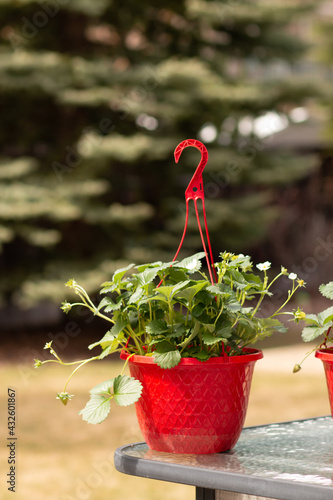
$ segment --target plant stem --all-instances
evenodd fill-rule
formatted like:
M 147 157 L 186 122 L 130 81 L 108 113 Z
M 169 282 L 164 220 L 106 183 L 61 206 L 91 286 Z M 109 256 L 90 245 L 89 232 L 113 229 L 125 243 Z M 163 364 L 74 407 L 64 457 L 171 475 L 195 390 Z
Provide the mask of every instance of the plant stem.
M 90 362 L 99 359 L 99 356 L 96 356 L 83 361 L 75 368 L 68 378 L 65 384 L 63 392 L 67 392 L 66 391 L 68 384 L 73 376 L 81 367 Z M 65 362 L 64 364 L 66 364 Z
M 297 285 L 295 288 L 295 284 L 293 281 L 293 288 L 292 290 L 288 292 L 288 296 L 284 303 L 278 308 L 276 312 L 271 315 L 271 317 L 273 317 L 279 314 L 285 314 L 280 312 L 283 308 L 289 301 L 293 295 L 299 287 L 301 285 Z

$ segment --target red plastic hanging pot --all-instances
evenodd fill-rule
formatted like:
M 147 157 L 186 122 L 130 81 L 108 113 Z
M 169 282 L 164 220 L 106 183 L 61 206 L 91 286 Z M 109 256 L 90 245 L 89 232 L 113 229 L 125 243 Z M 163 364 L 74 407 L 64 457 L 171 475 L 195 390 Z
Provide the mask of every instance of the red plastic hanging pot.
M 332 416 L 333 418 L 333 348 L 325 348 L 315 351 L 315 357 L 322 360 L 324 367 L 327 385 Z
M 244 354 L 226 358 L 211 358 L 204 362 L 191 358 L 183 358 L 176 367 L 169 369 L 162 369 L 155 363 L 152 357 L 133 355 L 129 361 L 130 375 L 141 381 L 143 388 L 142 394 L 136 405 L 137 418 L 145 441 L 151 449 L 164 452 L 205 454 L 225 451 L 234 447 L 242 430 L 246 414 L 251 383 L 255 362 L 263 357 L 262 352 L 254 349 L 244 349 Z M 125 360 L 129 355 L 123 352 L 120 356 Z

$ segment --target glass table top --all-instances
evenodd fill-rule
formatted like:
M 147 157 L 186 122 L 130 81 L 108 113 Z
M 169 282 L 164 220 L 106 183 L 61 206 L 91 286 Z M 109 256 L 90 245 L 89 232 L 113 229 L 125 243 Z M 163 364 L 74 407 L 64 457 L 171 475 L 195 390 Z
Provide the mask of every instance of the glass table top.
M 168 463 L 173 468 L 173 475 L 177 476 L 177 467 L 182 470 L 181 479 L 174 481 L 206 487 L 209 482 L 217 489 L 228 489 L 237 476 L 239 482 L 248 484 L 250 477 L 256 484 L 267 485 L 262 491 L 272 482 L 276 485 L 288 483 L 289 487 L 295 485 L 300 485 L 319 488 L 324 496 L 313 496 L 312 500 L 322 498 L 333 498 L 333 419 L 328 416 L 319 418 L 247 428 L 244 429 L 239 440 L 234 449 L 227 452 L 208 455 L 179 455 L 153 451 L 149 449 L 145 443 L 130 445 L 121 448 L 122 455 L 143 461 L 146 465 L 146 477 L 154 477 L 149 475 L 149 471 L 154 463 L 165 464 L 164 469 L 160 466 L 160 478 L 154 474 L 155 479 L 173 480 L 172 476 L 162 477 Z M 300 493 L 299 489 L 297 494 L 288 497 L 281 493 L 272 498 L 296 498 Z M 303 488 L 310 492 L 312 488 Z M 306 498 L 303 494 L 297 498 Z M 251 494 L 248 488 L 245 492 Z M 325 496 L 327 490 L 330 496 Z M 134 473 L 122 470 L 121 472 Z

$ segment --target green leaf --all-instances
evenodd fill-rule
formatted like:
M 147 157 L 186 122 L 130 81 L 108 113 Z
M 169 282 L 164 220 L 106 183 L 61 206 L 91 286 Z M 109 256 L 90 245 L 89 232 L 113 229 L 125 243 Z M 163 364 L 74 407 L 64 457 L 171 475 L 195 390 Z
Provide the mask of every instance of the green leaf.
M 322 295 L 325 297 L 333 300 L 333 281 L 329 282 L 330 283 L 320 285 L 319 289 Z
M 116 320 L 115 324 L 114 325 L 111 329 L 110 331 L 115 337 L 127 326 L 128 322 L 122 315 L 119 315 Z
M 118 285 L 113 282 L 109 281 L 110 282 L 105 282 L 100 286 L 102 287 L 100 291 L 101 294 L 110 293 L 108 292 L 113 292 L 117 289 Z
M 104 348 L 102 352 L 99 356 L 98 358 L 99 360 L 103 359 L 113 352 L 115 352 L 115 350 L 112 345 L 108 345 L 108 346 Z
M 173 291 L 174 286 L 161 286 L 155 290 L 158 292 L 158 295 L 154 296 L 153 299 L 161 300 L 165 301 L 169 303 L 172 297 Z M 159 296 L 162 295 L 163 297 L 163 299 Z
M 202 266 L 201 259 L 205 258 L 205 254 L 204 252 L 200 252 L 182 260 L 182 261 L 179 262 L 174 264 L 174 267 L 185 268 L 189 275 L 200 270 Z
M 305 320 L 305 322 L 309 324 L 309 325 L 316 326 L 320 326 L 320 321 L 318 316 L 314 314 L 307 314 Z
M 167 338 L 176 338 L 180 337 L 185 334 L 186 330 L 186 328 L 184 324 L 182 323 L 178 323 L 173 325 L 173 330 L 169 332 L 168 333 Z
M 103 308 L 105 308 L 105 312 L 111 312 L 115 310 L 119 310 L 122 306 L 122 302 L 116 303 L 109 297 L 104 297 L 101 301 L 97 307 L 98 312 L 99 311 Z
M 157 268 L 148 268 L 141 273 L 137 275 L 137 278 L 141 286 L 147 285 L 148 284 L 152 282 L 156 276 L 159 269 Z
M 201 315 L 205 312 L 206 312 L 206 304 L 200 303 L 198 303 L 193 307 L 191 312 L 192 316 L 196 318 L 200 318 Z
M 97 395 L 104 395 L 104 397 L 108 397 L 112 396 L 112 390 L 114 382 L 114 378 L 107 380 L 100 383 L 95 386 L 90 390 L 90 394 Z
M 238 271 L 234 269 L 232 269 L 228 272 L 230 273 L 231 277 L 226 275 L 225 278 L 226 283 L 231 284 L 236 288 L 241 290 L 244 289 L 249 288 L 250 285 L 244 277 L 243 274 Z
M 165 320 L 159 319 L 155 320 L 153 320 L 147 325 L 146 326 L 146 331 L 151 335 L 160 335 L 166 333 L 168 330 L 168 326 Z
M 235 292 L 233 292 L 229 286 L 223 283 L 218 283 L 220 284 L 211 285 L 207 287 L 208 291 L 215 295 L 220 295 L 226 299 L 233 295 L 235 296 Z
M 100 423 L 107 417 L 110 411 L 110 403 L 113 398 L 118 405 L 122 406 L 126 406 L 136 402 L 140 398 L 142 390 L 142 386 L 139 381 L 126 375 L 120 375 L 115 378 L 105 381 L 97 385 L 90 391 L 91 396 L 84 409 L 79 412 L 83 419 L 89 423 L 95 424 Z
M 191 357 L 195 358 L 201 361 L 205 361 L 211 357 L 211 356 L 208 352 L 203 350 L 200 350 L 196 352 L 191 352 Z
M 110 411 L 110 398 L 107 398 L 102 395 L 92 394 L 84 409 L 82 409 L 79 413 L 85 421 L 92 424 L 96 424 L 100 423 L 105 420 L 108 415 Z
M 220 337 L 226 338 L 227 339 L 231 337 L 232 335 L 232 331 L 230 323 L 229 325 L 221 328 L 216 331 L 216 334 Z
M 136 303 L 140 300 L 144 293 L 144 289 L 140 287 L 139 286 L 131 296 L 128 301 L 128 304 L 132 304 Z
M 272 331 L 272 333 L 275 331 L 280 331 L 278 332 L 284 333 L 288 330 L 286 328 L 278 319 L 270 318 L 262 318 L 258 320 L 258 323 L 261 329 L 265 331 Z
M 238 301 L 233 299 L 234 300 L 231 300 L 225 304 L 225 308 L 229 311 L 233 313 L 239 312 L 242 310 L 242 306 L 241 305 Z
M 306 326 L 302 331 L 302 339 L 306 342 L 310 342 L 314 340 L 327 331 L 327 326 L 320 327 L 312 326 Z
M 178 346 L 184 348 L 197 336 L 201 329 L 201 324 L 196 320 L 194 320 L 194 327 L 191 333 L 190 334 L 184 341 L 177 345 L 180 345 Z
M 161 368 L 166 369 L 172 368 L 178 365 L 181 359 L 180 351 L 176 350 L 170 350 L 166 352 L 159 352 L 155 351 L 154 353 L 155 361 Z
M 106 306 L 104 310 L 106 313 L 111 312 L 117 311 L 121 309 L 123 306 L 121 299 L 120 298 L 119 302 L 115 303 L 114 302 L 110 302 L 109 305 Z
M 156 261 L 156 262 L 144 264 L 141 264 L 135 267 L 141 273 L 147 269 L 157 268 L 157 272 L 159 272 L 162 270 L 166 269 L 171 266 L 172 266 L 173 262 L 172 261 L 165 263 L 164 263 L 161 261 Z
M 126 272 L 134 266 L 134 264 L 129 264 L 128 266 L 120 269 L 115 272 L 112 278 L 113 282 L 119 284 L 126 273 Z
M 333 317 L 333 306 L 331 307 L 330 307 L 318 314 L 318 318 L 320 322 L 320 324 L 324 325 L 331 321 Z
M 127 406 L 136 402 L 140 398 L 142 391 L 142 386 L 141 382 L 132 377 L 128 377 L 127 375 L 119 375 L 114 379 L 113 390 L 114 398 L 116 402 L 119 406 Z
M 174 284 L 178 283 L 182 281 L 186 281 L 188 278 L 188 273 L 180 268 L 176 268 L 172 266 L 168 268 L 165 272 L 165 277 L 168 281 L 169 282 Z
M 250 273 L 244 276 L 246 280 L 250 283 L 253 288 L 258 288 L 258 289 L 262 288 L 264 283 L 260 277 L 260 276 Z
M 184 299 L 189 303 L 191 303 L 196 294 L 200 292 L 201 290 L 207 286 L 207 282 L 205 281 L 199 281 L 197 284 L 193 285 L 182 290 L 178 293 L 176 295 L 177 300 L 180 299 Z
M 209 332 L 210 331 L 205 331 L 202 336 L 202 338 L 203 342 L 207 345 L 213 345 L 217 343 L 222 342 L 226 343 L 227 341 L 227 339 L 225 337 L 214 334 Z
M 101 349 L 106 349 L 107 347 L 111 348 L 108 353 L 108 354 L 113 350 L 117 349 L 121 340 L 124 340 L 124 336 L 122 336 L 120 331 L 116 336 L 113 332 L 113 328 L 107 332 L 106 333 L 102 339 L 94 343 L 89 345 L 88 348 L 90 350 L 99 345 L 103 348 Z
M 182 281 L 173 286 L 173 290 L 172 297 L 178 292 L 187 286 L 187 285 L 191 283 L 191 281 L 189 280 L 184 280 L 186 281 Z
M 235 259 L 230 260 L 229 264 L 227 265 L 230 267 L 240 267 L 242 271 L 251 270 L 252 266 L 251 257 L 247 255 L 238 254 Z M 220 255 L 223 257 L 223 254 Z

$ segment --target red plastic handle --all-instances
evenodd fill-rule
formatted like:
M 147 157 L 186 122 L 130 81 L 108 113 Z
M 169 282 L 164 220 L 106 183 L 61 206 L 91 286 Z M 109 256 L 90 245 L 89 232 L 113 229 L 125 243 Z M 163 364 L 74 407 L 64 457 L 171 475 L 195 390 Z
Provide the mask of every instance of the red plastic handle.
M 175 162 L 178 163 L 180 157 L 184 149 L 191 146 L 197 148 L 201 153 L 201 159 L 199 164 L 185 192 L 185 196 L 186 200 L 193 199 L 203 199 L 204 195 L 202 173 L 208 161 L 208 152 L 206 148 L 200 141 L 193 139 L 189 139 L 181 142 L 176 148 L 174 152 Z
M 201 153 L 201 159 L 193 176 L 185 192 L 186 206 L 186 213 L 185 224 L 181 241 L 173 260 L 176 260 L 177 257 L 184 240 L 187 228 L 189 211 L 188 208 L 188 204 L 189 200 L 193 200 L 194 202 L 197 221 L 201 239 L 206 258 L 211 282 L 214 283 L 214 277 L 217 282 L 217 277 L 215 269 L 207 223 L 204 199 L 204 190 L 202 177 L 202 173 L 208 161 L 208 153 L 206 148 L 200 141 L 193 139 L 183 140 L 175 149 L 174 154 L 176 164 L 178 162 L 183 150 L 187 147 L 196 147 Z M 201 226 L 197 203 L 197 199 L 201 199 L 205 228 L 206 237 L 208 246 L 209 254 L 207 250 Z

